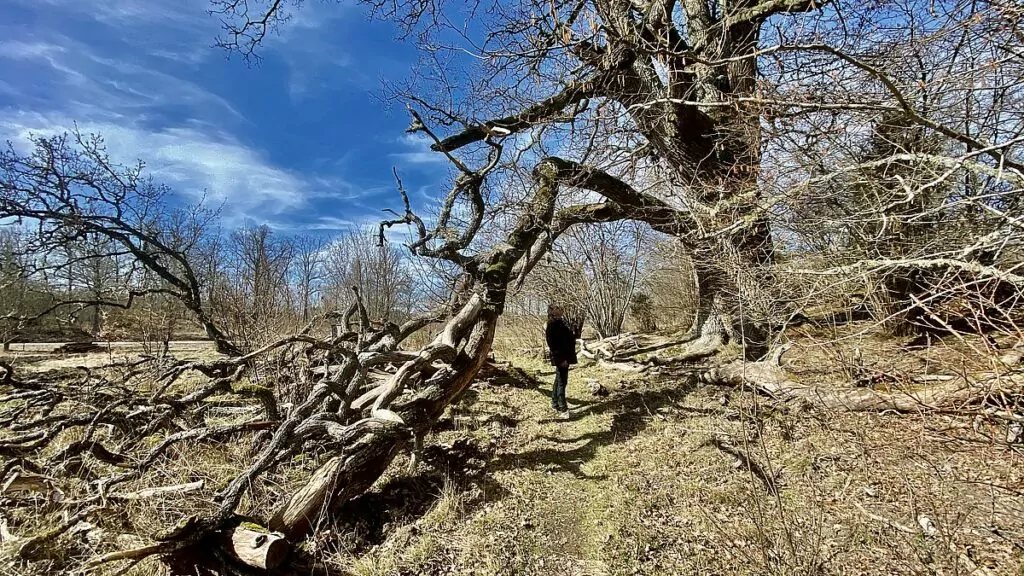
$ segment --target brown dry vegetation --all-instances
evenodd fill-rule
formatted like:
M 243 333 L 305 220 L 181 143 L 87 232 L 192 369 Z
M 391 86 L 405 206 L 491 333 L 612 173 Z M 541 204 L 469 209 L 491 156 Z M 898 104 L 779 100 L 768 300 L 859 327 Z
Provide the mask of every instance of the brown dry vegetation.
M 1022 451 L 1024 436 L 1024 159 L 1023 11 L 1014 1 L 536 0 L 454 3 L 431 0 L 362 0 L 372 18 L 392 24 L 424 61 L 408 83 L 388 84 L 386 98 L 409 107 L 408 137 L 424 139 L 450 169 L 426 206 L 394 169 L 397 197 L 367 243 L 364 231 L 335 238 L 277 236 L 267 224 L 221 233 L 216 209 L 184 203 L 137 164 L 110 157 L 102 137 L 73 130 L 0 149 L 0 346 L 23 339 L 23 330 L 87 329 L 94 339 L 144 339 L 143 357 L 124 347 L 84 356 L 15 356 L 0 363 L 0 568 L 10 573 L 341 574 L 1023 574 Z M 255 59 L 267 33 L 287 26 L 302 1 L 209 0 L 224 29 L 217 45 Z M 578 406 L 564 419 L 549 412 L 542 315 L 563 308 L 570 328 L 588 327 L 570 394 Z M 182 331 L 201 331 L 217 350 L 167 350 Z M 460 9 L 475 14 L 472 27 L 450 19 Z M 404 228 L 409 234 L 404 249 L 386 241 Z
M 967 563 L 993 574 L 1018 574 L 1021 568 L 1024 504 L 1019 452 L 975 434 L 963 417 L 829 413 L 772 406 L 756 396 L 738 393 L 724 404 L 721 388 L 698 385 L 692 368 L 667 369 L 651 376 L 626 375 L 585 364 L 575 372 L 570 401 L 582 405 L 566 422 L 551 417 L 545 400 L 551 371 L 536 361 L 520 361 L 535 379 L 519 387 L 482 385 L 453 412 L 454 430 L 439 433 L 435 441 L 446 447 L 468 441 L 483 468 L 453 492 L 445 489 L 432 511 L 420 519 L 408 518 L 407 525 L 356 561 L 353 570 L 365 574 L 737 574 L 847 574 L 970 573 Z M 724 439 L 776 476 L 777 493 L 770 492 L 745 465 L 715 446 Z M 598 378 L 611 389 L 608 399 L 593 398 L 583 391 L 582 378 Z M 938 532 L 926 536 L 918 523 L 930 521 Z
M 1024 566 L 1024 471 L 1021 447 L 1005 444 L 1006 427 L 974 426 L 969 415 L 849 413 L 774 402 L 753 394 L 699 383 L 700 366 L 665 366 L 640 374 L 611 371 L 585 361 L 572 372 L 569 401 L 580 406 L 564 421 L 548 410 L 551 370 L 539 359 L 520 356 L 513 363 L 524 370 L 518 378 L 476 383 L 434 428 L 417 471 L 410 474 L 402 455 L 370 491 L 346 504 L 301 545 L 298 565 L 334 574 L 384 575 L 417 574 L 1020 574 Z M 158 466 L 120 492 L 203 481 L 202 489 L 172 497 L 134 501 L 119 519 L 104 519 L 102 531 L 83 523 L 61 538 L 61 546 L 96 553 L 139 546 L 189 514 L 210 509 L 210 496 L 252 459 L 247 446 L 232 443 L 180 446 L 166 456 L 174 465 Z M 861 323 L 833 329 L 794 330 L 789 371 L 800 380 L 826 386 L 849 386 L 848 363 L 820 342 L 844 339 L 863 349 L 863 364 L 871 372 L 893 376 L 875 386 L 911 386 L 898 375 L 982 369 L 966 343 L 908 351 L 896 340 L 880 337 Z M 309 453 L 309 466 L 290 468 L 290 477 L 271 475 L 250 491 L 239 511 L 258 514 L 301 483 L 319 457 Z M 4 494 L 4 517 L 12 534 L 34 534 L 48 527 L 38 522 L 48 505 L 46 496 L 29 499 Z M 28 356 L 17 363 L 24 369 L 47 369 L 49 378 L 82 379 L 83 370 L 50 367 Z M 61 477 L 59 488 L 65 501 L 88 496 L 81 486 Z M 33 564 L 31 573 L 54 573 L 63 560 L 57 553 L 46 563 Z M 611 392 L 606 398 L 587 393 L 584 379 L 597 379 Z M 152 557 L 129 573 L 150 574 L 167 570 Z M 50 458 L 77 438 L 68 433 L 44 452 Z M 27 564 L 6 563 L 0 574 L 30 573 Z M 96 355 L 62 360 L 93 365 Z M 518 347 L 513 339 L 500 338 L 497 348 Z M 114 574 L 124 566 L 110 565 L 97 572 Z M 89 460 L 88 465 L 101 474 L 105 465 Z

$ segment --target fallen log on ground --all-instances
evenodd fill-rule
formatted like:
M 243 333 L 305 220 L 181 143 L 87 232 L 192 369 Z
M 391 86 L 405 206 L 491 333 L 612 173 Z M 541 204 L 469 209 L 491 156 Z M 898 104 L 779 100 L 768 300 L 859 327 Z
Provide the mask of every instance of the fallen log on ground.
M 639 355 L 653 352 L 689 343 L 695 339 L 688 335 L 682 338 L 671 338 L 661 339 L 651 344 L 626 351 L 621 352 L 613 356 L 615 360 L 631 358 Z
M 701 375 L 701 380 L 708 384 L 750 389 L 779 401 L 797 401 L 823 408 L 857 412 L 888 411 L 907 413 L 926 411 L 955 410 L 982 400 L 994 391 L 997 383 L 1010 384 L 1020 387 L 1022 382 L 1019 374 L 1008 378 L 1001 375 L 989 375 L 969 381 L 959 378 L 951 379 L 914 389 L 893 390 L 887 391 L 868 388 L 837 388 L 802 384 L 792 379 L 781 367 L 781 356 L 789 347 L 783 346 L 774 352 L 769 359 L 758 362 L 735 361 L 709 369 Z
M 117 562 L 114 572 L 156 555 L 179 572 L 243 573 L 279 567 L 290 550 L 336 508 L 368 489 L 403 451 L 416 449 L 450 404 L 461 397 L 487 361 L 510 281 L 535 263 L 531 249 L 551 223 L 559 183 L 551 171 L 539 170 L 536 195 L 508 232 L 507 240 L 467 257 L 474 233 L 435 247 L 418 217 L 409 210 L 397 223 L 414 224 L 422 237 L 409 247 L 420 256 L 444 259 L 465 271 L 444 310 L 410 320 L 402 326 L 371 324 L 359 290 L 353 289 L 354 303 L 347 309 L 316 318 L 300 331 L 267 343 L 250 352 L 231 350 L 233 355 L 202 362 L 152 357 L 127 369 L 96 369 L 56 372 L 22 378 L 6 363 L 0 373 L 0 419 L 10 423 L 0 436 L 0 452 L 18 461 L 20 470 L 73 485 L 73 495 L 51 505 L 40 517 L 19 516 L 20 525 L 48 526 L 34 536 L 16 540 L 21 559 L 60 562 L 59 569 L 70 572 Z M 125 533 L 134 505 L 163 499 L 192 500 L 191 514 L 149 545 L 142 536 L 130 546 L 97 537 L 94 546 L 82 546 L 63 536 L 88 525 L 110 532 Z M 225 443 L 240 446 L 244 463 L 218 482 L 199 483 L 189 475 L 189 451 Z M 397 349 L 411 333 L 432 323 L 442 325 L 437 338 L 416 352 Z M 470 171 L 451 191 L 452 197 L 481 195 L 482 175 Z M 248 412 L 233 412 L 248 405 L 262 407 L 261 420 L 209 421 L 211 417 L 236 419 Z M 68 434 L 81 440 L 51 458 L 53 443 Z M 328 323 L 342 326 L 328 337 L 314 336 L 313 327 Z M 181 478 L 167 486 L 151 486 L 152 477 Z M 18 470 L 4 466 L 0 484 Z M 301 477 L 311 457 L 314 471 Z M 237 451 L 219 457 L 240 457 Z
M 605 368 L 622 371 L 636 373 L 641 373 L 647 370 L 652 366 L 648 363 L 632 362 L 619 362 L 607 360 L 602 358 L 597 360 L 598 365 Z
M 69 354 L 73 354 L 99 352 L 104 350 L 103 347 L 93 342 L 70 342 L 57 347 L 54 349 L 54 353 Z

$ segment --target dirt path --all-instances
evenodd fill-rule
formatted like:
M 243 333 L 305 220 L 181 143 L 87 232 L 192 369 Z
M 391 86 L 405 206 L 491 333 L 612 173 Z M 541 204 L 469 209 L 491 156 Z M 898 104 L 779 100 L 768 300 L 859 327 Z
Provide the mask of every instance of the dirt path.
M 1017 574 L 1021 549 L 983 529 L 994 525 L 1024 541 L 1024 498 L 1020 492 L 984 488 L 978 475 L 1003 486 L 1024 486 L 1023 472 L 993 449 L 969 444 L 956 449 L 923 440 L 936 423 L 911 417 L 845 414 L 828 416 L 785 413 L 735 397 L 723 405 L 721 389 L 695 387 L 684 371 L 662 377 L 634 376 L 585 366 L 573 371 L 568 392 L 570 404 L 580 404 L 568 420 L 559 420 L 549 408 L 550 370 L 540 365 L 525 365 L 539 380 L 522 387 L 477 385 L 430 442 L 433 456 L 419 478 L 434 476 L 436 500 L 418 507 L 428 512 L 390 519 L 399 528 L 356 562 L 359 574 L 554 574 L 577 575 L 662 574 L 859 574 L 964 573 L 968 562 L 993 574 Z M 713 439 L 726 439 L 780 478 L 777 498 L 748 469 L 712 444 Z M 920 515 L 942 529 L 942 536 L 905 533 L 894 525 L 914 527 Z M 586 393 L 583 378 L 599 378 L 612 393 L 604 399 Z

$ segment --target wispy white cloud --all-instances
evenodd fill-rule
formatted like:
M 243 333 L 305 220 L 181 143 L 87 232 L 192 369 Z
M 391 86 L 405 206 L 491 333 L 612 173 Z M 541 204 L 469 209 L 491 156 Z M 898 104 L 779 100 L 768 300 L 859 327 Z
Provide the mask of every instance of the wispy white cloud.
M 0 130 L 6 138 L 23 142 L 30 133 L 47 135 L 73 129 L 104 135 L 111 155 L 122 162 L 144 158 L 153 174 L 189 196 L 207 194 L 212 201 L 222 201 L 240 214 L 259 213 L 269 214 L 299 207 L 305 185 L 299 178 L 271 165 L 263 156 L 230 136 L 224 129 L 232 122 L 242 122 L 242 116 L 226 100 L 193 82 L 176 77 L 140 63 L 104 56 L 88 45 L 52 31 L 43 39 L 0 40 L 0 53 L 8 59 L 32 63 L 35 82 L 46 93 L 36 98 L 20 98 L 20 108 L 0 110 Z
M 284 228 L 327 230 L 343 230 L 358 224 L 362 209 L 351 217 L 335 213 L 341 206 L 355 213 L 360 199 L 381 192 L 381 187 L 359 187 L 341 175 L 348 171 L 328 164 L 317 174 L 302 173 L 280 166 L 268 151 L 238 135 L 252 131 L 256 119 L 248 119 L 224 97 L 203 83 L 196 71 L 211 64 L 207 59 L 224 56 L 210 45 L 220 29 L 218 20 L 207 15 L 208 0 L 5 0 L 20 9 L 47 14 L 47 27 L 23 28 L 0 22 L 0 99 L 0 137 L 24 145 L 29 134 L 49 135 L 74 129 L 103 135 L 112 158 L 124 163 L 144 159 L 152 175 L 188 197 L 205 197 L 212 204 L 221 204 L 227 226 L 251 219 Z M 355 74 L 338 74 L 337 68 L 351 65 L 332 28 L 350 13 L 348 4 L 324 6 L 309 0 L 280 33 L 268 39 L 266 48 L 288 64 L 294 98 L 303 98 L 302 90 L 320 91 L 320 77 L 351 79 Z M 335 212 L 321 214 L 319 208 Z
M 406 151 L 396 152 L 388 155 L 399 162 L 399 171 L 403 164 L 421 165 L 447 165 L 448 161 L 444 155 L 430 149 L 432 141 L 427 137 L 420 134 L 410 134 L 406 133 L 395 141 L 404 147 Z
M 186 79 L 176 77 L 139 62 L 108 57 L 98 53 L 88 45 L 56 32 L 49 32 L 45 39 L 0 41 L 0 57 L 33 65 L 31 72 L 35 85 L 45 91 L 49 106 L 61 108 L 79 118 L 85 119 L 100 115 L 107 117 L 142 111 L 152 114 L 161 112 L 164 107 L 171 106 L 192 108 L 198 115 L 230 116 L 240 120 L 241 115 L 223 98 Z M 22 102 L 27 105 L 41 103 Z
M 59 54 L 65 51 L 61 46 L 45 42 L 35 41 L 27 41 L 8 39 L 0 41 L 0 56 L 11 59 L 28 60 L 40 59 L 52 61 L 55 55 Z
M 131 44 L 139 54 L 158 56 L 182 62 L 195 63 L 217 54 L 208 48 L 218 29 L 218 21 L 207 14 L 209 0 L 175 0 L 170 2 L 153 0 L 5 0 L 16 5 L 58 16 L 50 20 L 54 22 L 86 22 L 106 27 L 116 33 L 115 39 Z
M 347 46 L 343 45 L 335 30 L 345 19 L 353 17 L 354 5 L 344 2 L 333 3 L 313 2 L 304 2 L 301 9 L 292 11 L 286 24 L 279 29 L 278 33 L 267 38 L 265 42 L 265 49 L 284 60 L 289 69 L 288 85 L 290 98 L 294 102 L 300 102 L 329 89 L 341 79 L 345 85 L 356 85 L 369 90 L 375 81 L 356 67 Z
M 196 200 L 202 197 L 215 206 L 224 203 L 223 215 L 230 226 L 254 214 L 269 218 L 301 209 L 308 198 L 312 184 L 300 176 L 273 166 L 262 155 L 224 134 L 213 134 L 192 128 L 172 128 L 161 131 L 146 131 L 115 124 L 86 122 L 76 125 L 83 133 L 103 134 L 109 154 L 119 162 L 130 162 L 140 157 L 146 162 L 148 171 L 157 179 L 170 185 L 179 193 Z M 65 132 L 74 123 L 68 118 L 36 114 L 16 114 L 0 113 L 0 136 L 23 144 L 31 134 L 46 136 Z
M 358 227 L 358 222 L 348 219 L 331 216 L 319 215 L 308 222 L 296 223 L 292 221 L 271 221 L 268 223 L 271 227 L 283 232 L 291 233 L 314 232 L 344 232 L 354 229 Z

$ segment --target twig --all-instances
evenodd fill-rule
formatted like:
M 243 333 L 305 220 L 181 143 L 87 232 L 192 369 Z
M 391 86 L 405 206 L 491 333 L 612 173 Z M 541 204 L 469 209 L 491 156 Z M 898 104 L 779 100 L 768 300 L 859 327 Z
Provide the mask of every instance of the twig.
M 710 440 L 710 443 L 720 450 L 736 458 L 741 466 L 746 468 L 763 483 L 769 494 L 778 495 L 778 487 L 777 480 L 766 472 L 761 466 L 749 457 L 743 451 L 721 438 L 715 437 Z
M 918 531 L 905 525 L 876 514 L 870 512 L 863 507 L 859 502 L 855 502 L 854 505 L 863 515 L 870 519 L 909 534 L 917 534 Z

